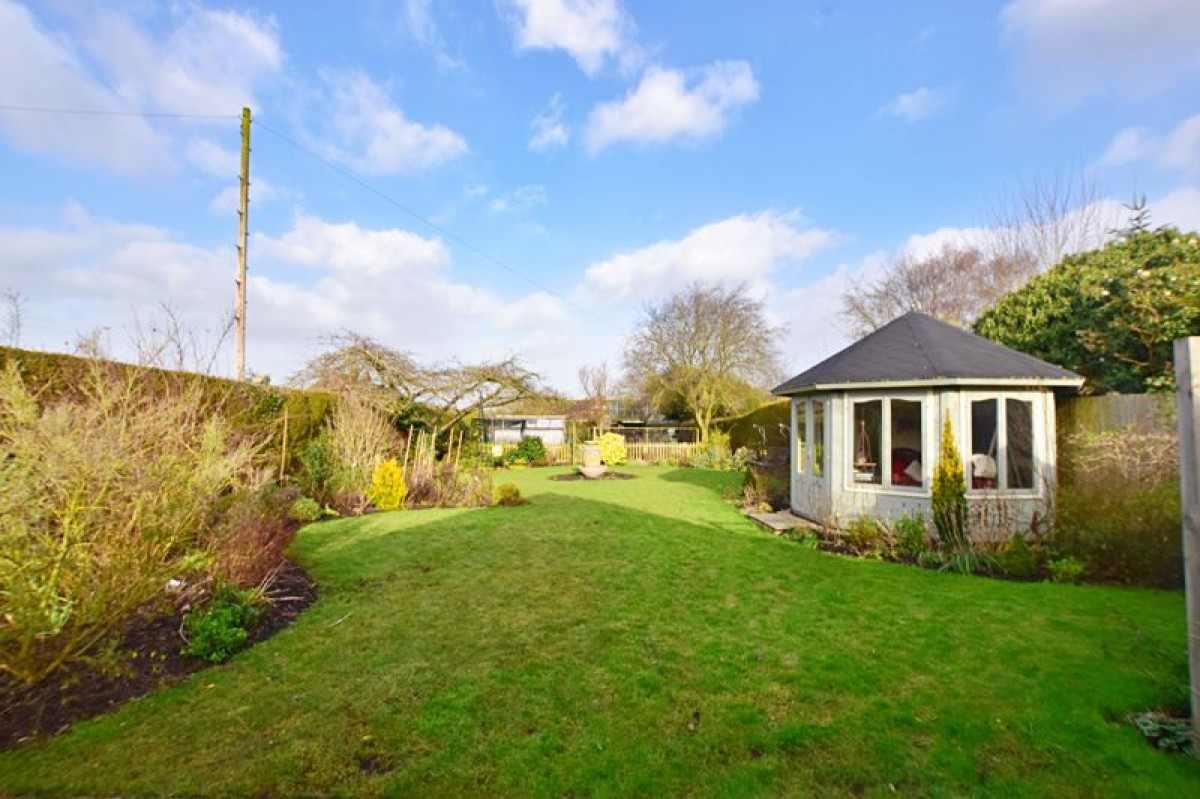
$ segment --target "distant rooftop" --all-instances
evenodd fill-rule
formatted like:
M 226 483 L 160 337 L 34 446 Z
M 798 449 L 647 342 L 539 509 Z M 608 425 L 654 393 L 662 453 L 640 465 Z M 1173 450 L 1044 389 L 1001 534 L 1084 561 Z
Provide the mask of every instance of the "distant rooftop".
M 1036 384 L 1078 387 L 1084 382 L 1082 377 L 1068 370 L 1006 347 L 972 333 L 939 321 L 923 313 L 912 311 L 898 318 L 772 390 L 775 395 L 788 395 L 829 388 L 843 388 L 876 383 L 999 382 L 1025 381 Z

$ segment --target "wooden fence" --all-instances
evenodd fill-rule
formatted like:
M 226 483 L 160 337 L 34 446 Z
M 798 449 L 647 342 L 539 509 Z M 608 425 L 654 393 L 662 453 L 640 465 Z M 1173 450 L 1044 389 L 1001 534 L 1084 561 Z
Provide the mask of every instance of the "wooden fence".
M 675 464 L 689 461 L 701 451 L 702 445 L 694 443 L 670 442 L 655 443 L 635 442 L 626 442 L 627 461 L 635 463 L 656 464 L 664 463 Z M 545 446 L 548 463 L 552 465 L 568 465 L 581 463 L 583 444 L 550 444 Z M 489 454 L 494 454 L 498 451 L 501 456 L 518 447 L 514 442 L 504 444 L 483 444 L 484 451 Z

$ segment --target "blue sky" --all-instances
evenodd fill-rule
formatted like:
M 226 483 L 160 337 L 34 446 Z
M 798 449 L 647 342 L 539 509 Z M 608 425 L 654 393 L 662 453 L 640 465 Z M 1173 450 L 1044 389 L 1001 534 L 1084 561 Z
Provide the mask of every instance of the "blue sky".
M 693 280 L 744 282 L 766 302 L 789 372 L 797 372 L 848 343 L 836 313 L 845 287 L 877 275 L 889 258 L 983 235 L 997 204 L 1031 184 L 1084 176 L 1094 189 L 1095 210 L 1118 224 L 1123 201 L 1145 193 L 1155 221 L 1200 229 L 1200 3 L 1190 0 L 1013 0 L 1009 2 L 735 2 L 640 3 L 611 0 L 369 0 L 359 3 L 0 2 L 0 287 L 23 298 L 21 345 L 62 351 L 95 329 L 116 356 L 129 357 L 137 326 L 153 326 L 162 304 L 172 308 L 203 344 L 212 342 L 233 300 L 238 115 L 245 104 L 254 112 L 248 357 L 251 368 L 281 382 L 317 349 L 322 335 L 349 328 L 431 361 L 519 356 L 561 391 L 575 392 L 577 367 L 604 362 L 619 369 L 623 341 L 643 308 Z M 139 113 L 145 116 L 37 112 L 33 109 Z M 216 369 L 231 372 L 229 345 Z

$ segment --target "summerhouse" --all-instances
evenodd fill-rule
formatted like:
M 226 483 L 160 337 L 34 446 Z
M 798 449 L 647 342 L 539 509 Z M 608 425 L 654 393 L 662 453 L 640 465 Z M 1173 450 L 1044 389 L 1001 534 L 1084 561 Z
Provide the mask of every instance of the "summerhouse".
M 1055 391 L 1075 391 L 1084 383 L 1081 376 L 916 312 L 911 311 L 774 389 L 774 393 L 791 399 L 791 505 L 793 512 L 812 521 L 843 523 L 863 514 L 892 521 L 905 513 L 930 512 L 932 479 L 938 456 L 943 419 L 949 419 L 964 466 L 968 496 L 974 507 L 989 506 L 1011 530 L 1028 525 L 1036 513 L 1043 515 L 1055 481 Z

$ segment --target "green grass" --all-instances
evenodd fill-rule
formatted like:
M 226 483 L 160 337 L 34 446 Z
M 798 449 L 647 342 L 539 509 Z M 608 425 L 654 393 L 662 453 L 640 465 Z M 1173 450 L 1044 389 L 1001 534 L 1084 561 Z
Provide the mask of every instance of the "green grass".
M 496 480 L 517 482 L 532 502 L 524 507 L 394 513 L 318 524 L 303 531 L 293 550 L 321 585 L 321 598 L 294 626 L 227 663 L 53 740 L 0 755 L 0 793 L 45 795 L 392 796 L 855 795 L 1200 796 L 1200 763 L 1151 750 L 1125 718 L 1134 711 L 1186 703 L 1185 610 L 1180 595 L 1143 590 L 1009 583 L 846 559 L 808 550 L 758 531 L 719 497 L 732 476 L 690 470 L 632 469 L 640 480 L 573 483 L 549 481 L 550 470 L 515 471 Z

